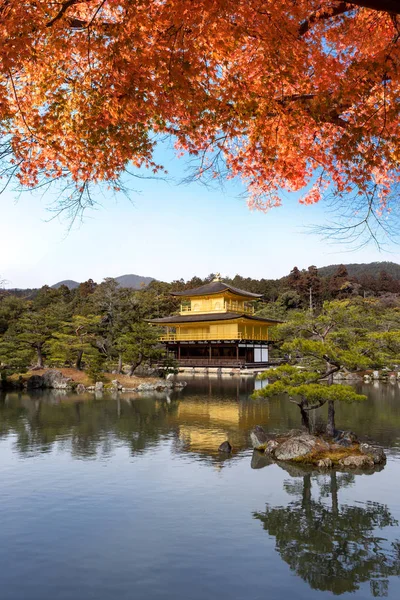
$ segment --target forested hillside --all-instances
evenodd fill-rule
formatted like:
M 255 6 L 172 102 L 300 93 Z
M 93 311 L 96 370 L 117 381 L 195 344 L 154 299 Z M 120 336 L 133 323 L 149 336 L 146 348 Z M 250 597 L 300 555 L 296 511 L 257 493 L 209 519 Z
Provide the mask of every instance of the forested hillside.
M 109 278 L 99 285 L 90 279 L 72 290 L 65 285 L 55 288 L 44 286 L 39 290 L 0 290 L 0 372 L 20 372 L 32 366 L 72 366 L 78 369 L 84 368 L 97 377 L 104 369 L 120 372 L 123 364 L 129 366 L 129 372 L 134 373 L 138 366 L 151 359 L 160 360 L 163 356 L 163 350 L 158 344 L 158 330 L 147 323 L 149 319 L 166 316 L 179 311 L 179 300 L 170 294 L 172 290 L 184 290 L 199 286 L 213 279 L 214 273 L 203 279 L 195 277 L 188 281 L 179 280 L 168 283 L 154 280 L 141 290 L 122 287 L 113 279 Z M 323 276 L 315 266 L 302 270 L 294 267 L 288 276 L 278 280 L 244 278 L 238 275 L 227 281 L 236 287 L 261 294 L 262 298 L 255 303 L 257 315 L 288 321 L 298 312 L 319 314 L 325 302 L 334 300 L 367 303 L 379 307 L 378 314 L 392 307 L 397 312 L 400 308 L 400 281 L 382 269 L 374 276 L 365 271 L 357 277 L 349 274 L 345 265 L 338 265 L 330 276 Z
M 381 261 L 383 262 L 361 263 L 357 263 L 345 264 L 348 274 L 352 277 L 360 277 L 367 276 L 378 277 L 380 272 L 384 271 L 395 279 L 400 280 L 400 265 L 396 263 L 387 261 Z M 318 270 L 320 275 L 324 277 L 331 277 L 340 265 L 336 264 L 319 268 Z

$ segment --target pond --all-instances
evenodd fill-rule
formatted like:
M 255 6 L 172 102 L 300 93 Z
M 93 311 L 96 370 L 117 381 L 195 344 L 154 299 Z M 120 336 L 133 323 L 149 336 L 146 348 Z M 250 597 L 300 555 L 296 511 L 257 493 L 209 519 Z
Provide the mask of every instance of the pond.
M 255 382 L 250 378 L 190 378 L 186 389 L 171 395 L 138 398 L 127 394 L 116 397 L 82 397 L 53 392 L 0 394 L 0 587 L 2 600 L 87 600 L 164 599 L 213 600 L 226 597 L 232 600 L 329 598 L 334 594 L 345 598 L 400 597 L 400 388 L 398 384 L 370 384 L 359 388 L 369 396 L 365 404 L 341 406 L 337 411 L 338 426 L 356 431 L 362 438 L 382 444 L 388 452 L 387 466 L 371 474 L 319 472 L 268 464 L 253 454 L 247 437 L 255 423 L 277 433 L 300 425 L 296 407 L 285 401 L 249 400 Z M 217 446 L 228 438 L 234 447 L 232 457 L 218 455 Z

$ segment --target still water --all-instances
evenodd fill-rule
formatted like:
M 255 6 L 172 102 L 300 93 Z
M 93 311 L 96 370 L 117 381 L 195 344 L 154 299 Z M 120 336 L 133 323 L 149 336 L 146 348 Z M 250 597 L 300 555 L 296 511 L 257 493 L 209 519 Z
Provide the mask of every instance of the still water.
M 339 594 L 343 598 L 400 597 L 400 389 L 398 384 L 369 385 L 363 388 L 369 399 L 362 405 L 345 406 L 337 411 L 338 426 L 355 430 L 364 439 L 375 441 L 387 448 L 388 462 L 385 468 L 371 474 L 323 473 L 269 464 L 252 455 L 247 433 L 257 423 L 272 431 L 282 431 L 300 424 L 296 407 L 283 401 L 248 400 L 254 386 L 253 379 L 190 379 L 187 389 L 167 397 L 82 397 L 53 393 L 0 393 L 0 599 L 5 600 L 180 600 L 323 599 Z M 216 448 L 227 438 L 235 448 L 230 458 L 219 456 Z

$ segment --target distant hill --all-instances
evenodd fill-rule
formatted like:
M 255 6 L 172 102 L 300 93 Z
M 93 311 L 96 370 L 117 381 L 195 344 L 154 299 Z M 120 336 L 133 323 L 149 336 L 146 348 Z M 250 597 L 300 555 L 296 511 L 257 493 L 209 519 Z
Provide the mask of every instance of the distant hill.
M 155 278 L 141 276 L 133 274 L 127 274 L 114 278 L 118 283 L 121 287 L 135 289 L 140 289 L 150 284 Z M 57 289 L 64 285 L 70 289 L 74 289 L 78 287 L 80 283 L 73 280 L 63 280 L 51 286 L 52 288 Z
M 70 289 L 74 289 L 78 287 L 79 285 L 79 283 L 73 280 L 63 280 L 51 286 L 52 288 L 57 289 L 64 285 Z
M 119 283 L 120 286 L 125 288 L 140 289 L 150 284 L 155 279 L 151 277 L 146 277 L 133 274 L 127 274 L 117 277 L 113 278 Z
M 363 275 L 367 275 L 375 277 L 378 277 L 381 271 L 385 271 L 395 279 L 400 280 L 400 264 L 388 261 L 383 261 L 381 262 L 345 264 L 345 266 L 348 272 L 349 276 L 358 278 Z M 319 275 L 323 277 L 328 277 L 332 276 L 340 265 L 336 264 L 318 268 Z

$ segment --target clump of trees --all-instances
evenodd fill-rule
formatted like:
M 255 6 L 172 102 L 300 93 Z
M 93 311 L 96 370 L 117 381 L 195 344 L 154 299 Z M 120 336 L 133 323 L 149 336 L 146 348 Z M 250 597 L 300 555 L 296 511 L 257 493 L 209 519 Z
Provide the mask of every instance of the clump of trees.
M 155 284 L 152 288 L 137 291 L 119 287 L 113 279 L 107 279 L 98 286 L 91 279 L 72 291 L 65 286 L 55 289 L 45 286 L 27 299 L 5 291 L 0 294 L 0 366 L 3 373 L 20 372 L 32 367 L 41 368 L 45 366 L 66 366 L 99 374 L 102 370 L 122 372 L 123 366 L 129 365 L 129 374 L 133 375 L 138 367 L 150 361 L 166 362 L 165 351 L 158 341 L 159 330 L 146 323 L 149 319 L 176 311 L 176 302 L 165 293 L 162 287 Z

